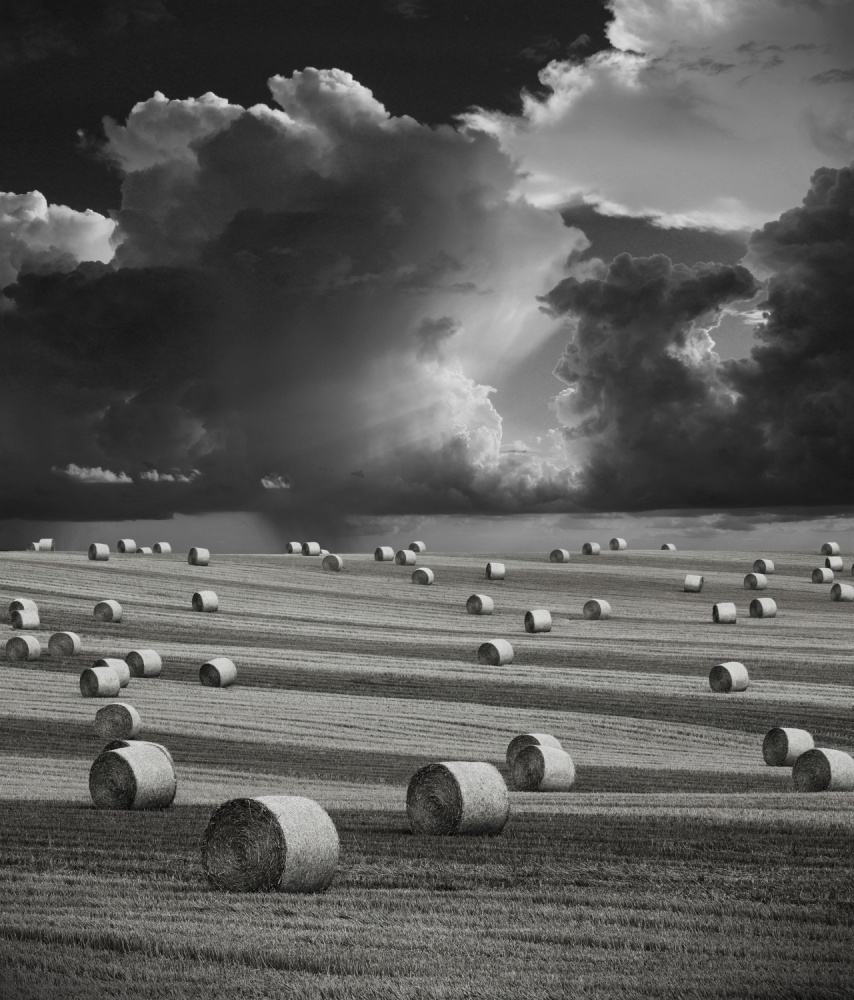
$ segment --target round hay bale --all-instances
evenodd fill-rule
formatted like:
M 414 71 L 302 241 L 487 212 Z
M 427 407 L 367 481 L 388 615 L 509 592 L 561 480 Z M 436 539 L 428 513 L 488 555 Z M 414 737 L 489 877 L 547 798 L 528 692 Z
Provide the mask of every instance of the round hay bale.
M 844 566 L 842 556 L 828 556 L 825 560 L 825 567 L 833 571 L 844 571 Z
M 218 598 L 215 592 L 207 590 L 196 592 L 192 595 L 192 607 L 195 612 L 216 612 L 218 609 Z
M 305 556 L 319 556 L 321 552 L 321 547 L 319 543 L 311 541 L 303 543 L 302 550 L 302 554 Z
M 613 551 L 622 551 L 627 549 L 627 544 L 626 539 L 615 537 L 609 540 L 609 548 Z
M 206 548 L 198 547 L 194 547 L 189 550 L 188 557 L 188 564 L 195 566 L 205 566 L 209 565 L 210 559 L 210 551 Z
M 36 637 L 29 635 L 13 636 L 8 640 L 5 647 L 6 657 L 7 661 L 26 661 L 35 660 L 39 658 L 41 654 L 41 646 L 39 641 Z
M 486 566 L 486 578 L 492 581 L 500 580 L 504 580 L 506 575 L 506 569 L 505 564 L 498 562 L 489 562 Z
M 414 541 L 409 544 L 408 548 L 417 554 L 424 554 L 427 550 L 426 544 L 422 541 Z
M 302 554 L 302 543 L 297 541 L 291 541 L 286 544 L 285 549 L 286 554 Z
M 26 551 L 37 552 L 39 551 L 39 543 L 34 541 L 29 543 L 28 543 L 26 547 Z
M 395 555 L 393 548 L 389 546 L 378 546 L 374 552 L 374 557 L 375 561 L 394 561 Z
M 611 607 L 608 601 L 600 599 L 591 599 L 584 603 L 582 611 L 584 618 L 590 620 L 608 620 L 611 616 Z
M 111 599 L 98 602 L 95 606 L 93 616 L 97 621 L 116 623 L 122 621 L 123 611 L 121 604 L 117 601 Z
M 570 561 L 570 554 L 568 550 L 560 548 L 558 548 L 551 551 L 549 555 L 549 561 L 552 563 L 566 563 Z
M 11 601 L 8 607 L 10 618 L 15 611 L 31 611 L 38 614 L 38 607 L 36 602 L 27 598 L 16 598 Z
M 37 611 L 27 610 L 17 610 L 12 612 L 11 617 L 11 625 L 13 629 L 36 629 L 40 628 L 40 619 Z
M 835 542 L 826 542 L 821 546 L 820 553 L 821 555 L 830 556 L 837 556 L 841 554 L 841 550 L 839 544 Z
M 100 753 L 106 753 L 112 750 L 143 744 L 156 747 L 163 752 L 174 766 L 174 761 L 171 752 L 162 744 L 145 741 L 122 738 L 110 740 L 101 750 Z
M 412 583 L 424 585 L 432 585 L 434 581 L 434 573 L 432 569 L 425 567 L 414 570 L 411 576 Z
M 661 547 L 661 551 L 676 551 L 676 546 L 672 543 L 664 543 Z
M 752 571 L 761 573 L 767 576 L 773 574 L 775 571 L 775 566 L 773 560 L 766 558 L 759 558 L 754 561 Z
M 152 547 L 153 554 L 172 554 L 172 549 L 171 544 L 167 542 L 156 542 Z
M 322 569 L 329 571 L 340 571 L 343 567 L 344 563 L 343 558 L 339 555 L 330 553 L 324 556 L 322 562 Z
M 514 759 L 510 772 L 510 780 L 514 788 L 520 791 L 561 792 L 570 791 L 575 781 L 575 769 L 571 756 L 561 748 L 538 745 L 529 745 L 519 750 Z
M 41 538 L 38 543 L 38 551 L 42 552 L 47 551 L 55 551 L 55 540 L 51 538 Z
M 153 550 L 152 547 L 146 546 L 141 546 L 136 549 L 136 554 L 149 555 L 153 554 Z
M 115 697 L 121 691 L 121 682 L 119 676 L 113 668 L 109 666 L 86 667 L 81 673 L 79 683 L 82 697 Z
M 199 675 L 200 681 L 203 686 L 218 687 L 230 686 L 235 683 L 237 675 L 237 667 L 229 657 L 215 657 L 200 666 Z
M 490 596 L 486 595 L 473 594 L 467 599 L 466 606 L 466 610 L 469 614 L 480 615 L 492 615 L 494 612 L 494 601 Z
M 103 739 L 124 741 L 137 734 L 141 727 L 141 721 L 138 711 L 129 703 L 117 702 L 105 706 L 98 710 L 95 716 L 94 724 L 97 735 Z
M 534 733 L 519 734 L 510 741 L 506 749 L 505 758 L 508 769 L 511 769 L 516 756 L 521 750 L 528 746 L 536 745 L 562 749 L 562 745 L 558 739 L 550 734 Z
M 761 573 L 748 573 L 744 578 L 743 584 L 744 589 L 753 590 L 763 590 L 767 588 L 767 577 Z
M 699 593 L 702 589 L 704 581 L 704 577 L 702 575 L 694 574 L 687 574 L 684 583 L 684 592 Z
M 502 639 L 489 640 L 479 645 L 477 656 L 480 663 L 493 666 L 509 663 L 513 661 L 514 653 L 512 645 L 508 640 Z
M 749 614 L 751 618 L 774 618 L 777 614 L 777 605 L 773 598 L 756 598 L 751 601 L 749 607 Z
M 177 783 L 171 758 L 156 744 L 134 740 L 130 745 L 100 753 L 91 766 L 89 777 L 90 794 L 96 808 L 120 810 L 163 809 L 169 807 L 175 798 Z
M 402 566 L 412 566 L 416 564 L 417 560 L 416 553 L 407 549 L 407 550 L 398 550 L 395 555 L 395 564 Z
M 593 542 L 583 543 L 581 551 L 583 555 L 599 555 L 601 550 L 599 543 Z
M 322 548 L 321 547 L 319 554 L 322 558 L 330 554 L 328 549 Z
M 129 664 L 124 660 L 117 658 L 102 658 L 97 660 L 93 664 L 94 668 L 108 667 L 114 670 L 119 679 L 121 688 L 124 688 L 128 686 L 131 677 Z
M 814 747 L 814 741 L 812 736 L 809 732 L 797 728 L 775 727 L 768 732 L 763 741 L 762 751 L 765 763 L 769 766 L 793 766 L 799 756 Z
M 839 583 L 834 583 L 830 591 L 831 601 L 838 602 L 850 602 L 854 601 L 854 588 L 850 585 Z
M 48 651 L 51 656 L 59 658 L 78 655 L 82 649 L 82 644 L 80 638 L 76 633 L 65 631 L 55 633 L 50 636 L 48 642 Z
M 813 748 L 800 755 L 794 763 L 792 774 L 796 791 L 808 792 L 835 791 L 854 791 L 854 758 L 846 752 L 835 749 L 823 748 Z
M 744 691 L 748 685 L 748 673 L 744 664 L 736 661 L 730 661 L 713 666 L 709 675 L 709 682 L 711 690 L 716 693 L 726 693 Z
M 339 839 L 335 825 L 327 813 L 316 801 L 300 796 L 279 795 L 236 799 L 225 802 L 214 811 L 205 832 L 202 849 L 202 863 L 209 881 L 220 889 L 240 892 L 257 891 L 264 892 L 275 891 L 309 893 L 324 891 L 331 883 L 336 873 L 339 853 Z
M 91 543 L 88 549 L 88 559 L 91 561 L 108 561 L 110 553 L 109 546 L 105 543 Z
M 125 658 L 132 677 L 146 678 L 159 677 L 162 672 L 162 659 L 160 654 L 152 649 L 139 649 L 130 651 Z
M 407 791 L 407 815 L 412 833 L 418 835 L 483 835 L 500 833 L 508 819 L 510 806 L 508 789 L 500 773 L 493 765 L 483 762 L 454 762 L 431 763 L 419 769 L 410 780 Z
M 826 584 L 833 583 L 834 577 L 833 571 L 825 567 L 818 567 L 813 570 L 811 576 L 812 583 L 817 584 Z
M 527 633 L 535 633 L 550 632 L 552 628 L 552 618 L 550 612 L 544 609 L 527 610 L 524 616 L 524 627 Z
M 716 623 L 735 623 L 737 619 L 736 604 L 729 602 L 720 602 L 713 605 L 712 614 L 712 620 Z
M 132 554 L 136 552 L 137 545 L 133 539 L 126 538 L 124 539 L 120 539 L 117 543 L 117 552 L 120 553 Z

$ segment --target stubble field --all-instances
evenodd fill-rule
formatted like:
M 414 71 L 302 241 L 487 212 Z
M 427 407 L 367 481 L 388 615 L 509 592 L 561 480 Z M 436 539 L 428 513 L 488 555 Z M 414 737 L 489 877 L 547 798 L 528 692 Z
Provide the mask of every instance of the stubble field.
M 0 609 L 20 595 L 39 602 L 42 646 L 53 631 L 75 630 L 84 642 L 80 657 L 0 665 L 0 997 L 159 1000 L 208 996 L 340 998 L 839 998 L 854 996 L 854 793 L 795 793 L 789 769 L 765 766 L 761 739 L 773 725 L 807 728 L 817 744 L 854 752 L 852 604 L 831 603 L 828 588 L 809 582 L 820 557 L 802 553 L 690 553 L 628 550 L 549 565 L 546 554 L 504 556 L 506 581 L 485 580 L 486 556 L 419 555 L 437 576 L 431 588 L 411 584 L 411 569 L 352 554 L 341 573 L 323 572 L 319 559 L 296 556 L 214 556 L 210 567 L 189 567 L 184 556 L 111 555 L 109 563 L 89 563 L 83 553 L 0 553 Z M 232 796 L 306 794 L 328 809 L 342 837 L 339 872 L 329 891 L 317 896 L 224 894 L 206 884 L 199 845 L 213 807 Z M 511 794 L 511 819 L 498 838 L 420 838 L 409 834 L 404 805 L 409 776 L 435 760 L 488 760 L 504 771 L 504 750 L 513 734 L 532 731 L 556 734 L 575 761 L 578 778 L 572 793 Z M 179 795 L 165 812 L 102 812 L 91 807 L 88 770 L 101 745 L 91 723 L 103 701 L 79 697 L 78 673 L 95 659 L 144 647 L 163 654 L 163 677 L 133 680 L 121 696 L 140 710 L 146 738 L 167 744 L 175 760 Z M 780 607 L 775 620 L 750 619 L 743 577 L 759 554 L 775 559 L 767 593 Z M 741 660 L 751 675 L 747 692 L 715 696 L 708 687 L 709 669 L 726 660 Z M 225 690 L 201 687 L 197 668 L 213 655 L 231 656 L 239 668 L 238 684 Z M 496 636 L 512 640 L 513 664 L 491 668 L 477 663 L 477 645 Z M 105 597 L 121 601 L 125 619 L 112 625 L 94 622 L 91 608 Z M 555 623 L 548 634 L 525 634 L 524 612 L 548 607 Z M 611 601 L 611 621 L 584 621 L 580 609 L 591 596 Z M 718 600 L 734 600 L 740 616 L 736 625 L 713 625 L 710 607 Z M 468 616 L 464 601 L 473 592 L 495 597 L 493 617 Z M 199 588 L 217 591 L 220 611 L 194 614 L 189 598 Z M 682 592 L 686 572 L 705 574 L 702 594 Z

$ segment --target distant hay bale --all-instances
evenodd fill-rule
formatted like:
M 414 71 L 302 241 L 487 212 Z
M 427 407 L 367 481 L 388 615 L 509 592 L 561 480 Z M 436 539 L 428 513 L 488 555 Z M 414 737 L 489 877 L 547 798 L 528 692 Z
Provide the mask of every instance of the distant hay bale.
M 482 664 L 490 665 L 492 666 L 506 664 L 512 662 L 514 657 L 514 651 L 511 643 L 507 640 L 499 638 L 482 643 L 478 649 L 478 661 Z
M 285 549 L 286 554 L 302 554 L 302 543 L 297 541 L 291 541 L 286 544 Z
M 153 554 L 172 554 L 172 549 L 171 544 L 167 542 L 156 542 L 152 547 Z
M 39 615 L 37 611 L 27 610 L 17 610 L 12 612 L 11 617 L 11 625 L 13 629 L 36 629 L 41 628 Z
M 93 617 L 99 621 L 116 623 L 122 621 L 123 611 L 121 604 L 117 601 L 111 599 L 98 602 L 95 606 L 93 613 Z
M 94 722 L 95 730 L 99 737 L 109 740 L 126 740 L 137 734 L 141 727 L 141 721 L 138 711 L 131 704 L 124 702 L 117 702 L 105 706 L 97 711 Z
M 676 551 L 676 546 L 672 543 L 664 543 L 661 547 L 661 551 Z
M 393 561 L 395 557 L 394 549 L 390 546 L 378 546 L 374 552 L 374 557 L 375 561 Z
M 743 584 L 744 589 L 753 590 L 763 590 L 767 588 L 768 581 L 766 576 L 761 573 L 748 573 L 744 578 Z
M 581 551 L 583 555 L 596 555 L 600 554 L 601 548 L 598 542 L 588 542 L 583 544 Z
M 318 542 L 310 541 L 308 542 L 304 542 L 302 548 L 302 554 L 305 556 L 319 556 L 321 552 L 321 547 Z
M 111 666 L 87 667 L 81 672 L 79 684 L 82 697 L 115 697 L 121 691 L 121 681 L 119 676 Z
M 123 553 L 132 554 L 136 552 L 137 547 L 136 542 L 132 539 L 127 538 L 118 540 L 116 548 L 118 553 Z
M 340 555 L 329 553 L 322 558 L 322 569 L 329 571 L 340 571 L 343 567 L 344 563 L 343 559 Z
M 395 564 L 402 566 L 412 566 L 416 564 L 417 560 L 417 556 L 415 552 L 407 549 L 407 550 L 398 550 L 395 555 Z
M 414 570 L 412 574 L 411 579 L 412 583 L 423 585 L 432 585 L 434 581 L 434 573 L 432 569 L 425 567 Z
M 519 791 L 562 792 L 570 790 L 575 782 L 575 767 L 569 754 L 561 748 L 539 745 L 530 745 L 521 749 L 515 756 L 510 773 L 511 784 Z
M 494 612 L 494 601 L 490 596 L 486 595 L 473 594 L 467 599 L 466 606 L 466 610 L 469 614 L 480 615 L 492 615 Z
M 419 769 L 410 780 L 407 791 L 407 814 L 411 830 L 416 835 L 446 836 L 453 835 L 487 835 L 500 833 L 508 819 L 510 805 L 507 787 L 499 771 L 491 763 L 447 761 L 427 765 Z
M 833 571 L 844 571 L 844 566 L 842 556 L 828 556 L 825 560 L 825 567 Z
M 600 599 L 591 599 L 584 603 L 582 611 L 584 618 L 588 620 L 608 620 L 611 616 L 611 607 L 608 601 Z
M 570 561 L 570 554 L 568 550 L 560 548 L 558 548 L 551 551 L 549 555 L 549 561 L 552 563 L 566 563 Z
M 713 605 L 712 614 L 712 620 L 716 623 L 735 623 L 737 620 L 737 615 L 736 604 L 729 602 L 720 602 Z
M 75 633 L 67 631 L 53 633 L 49 638 L 48 643 L 48 651 L 51 656 L 59 658 L 78 655 L 82 649 L 82 645 L 80 637 Z
M 41 654 L 41 646 L 39 641 L 36 637 L 29 635 L 13 636 L 8 640 L 5 647 L 6 659 L 13 662 L 18 661 L 29 661 L 39 659 Z
M 498 562 L 488 562 L 486 566 L 486 578 L 492 581 L 500 580 L 504 580 L 506 575 L 506 569 L 505 564 Z
M 744 664 L 736 661 L 730 661 L 713 666 L 709 675 L 709 682 L 711 690 L 716 693 L 726 693 L 744 691 L 748 685 L 748 673 Z
M 38 614 L 38 608 L 37 604 L 34 600 L 26 598 L 15 598 L 10 603 L 8 607 L 8 612 L 10 616 L 16 611 L 31 611 Z
M 198 547 L 194 547 L 189 550 L 188 557 L 188 564 L 195 566 L 207 566 L 210 562 L 210 551 L 206 548 Z
M 793 779 L 796 790 L 804 792 L 837 791 L 854 791 L 854 758 L 844 751 L 826 748 L 813 748 L 800 755 L 793 765 Z
M 505 758 L 508 770 L 512 768 L 516 755 L 527 746 L 536 745 L 562 749 L 562 745 L 558 739 L 550 734 L 536 733 L 519 734 L 511 740 L 506 749 Z
M 766 558 L 759 558 L 754 561 L 752 569 L 767 576 L 773 574 L 775 571 L 775 565 L 772 559 Z
M 814 741 L 812 736 L 809 732 L 797 728 L 775 727 L 768 732 L 763 741 L 762 750 L 765 763 L 769 766 L 792 767 L 799 756 L 814 747 Z
M 229 657 L 215 657 L 200 666 L 199 675 L 200 681 L 203 686 L 216 687 L 227 687 L 235 683 L 237 676 L 237 667 Z
M 409 544 L 408 548 L 417 554 L 421 554 L 426 552 L 427 550 L 426 544 L 422 541 L 414 541 Z
M 609 540 L 609 546 L 612 551 L 621 551 L 627 549 L 627 544 L 626 539 L 615 537 Z
M 751 618 L 774 618 L 777 614 L 777 605 L 773 598 L 756 598 L 751 601 L 749 607 L 749 614 Z
M 105 543 L 91 543 L 88 549 L 88 559 L 91 561 L 108 561 L 110 553 L 109 546 Z
M 330 554 L 328 549 L 322 548 L 321 547 L 319 554 L 319 556 L 324 557 Z
M 834 583 L 830 591 L 830 597 L 832 602 L 850 602 L 854 601 L 854 589 L 851 585 L 839 583 Z
M 39 542 L 33 541 L 28 543 L 26 547 L 26 551 L 39 552 Z
M 524 618 L 524 627 L 527 633 L 535 633 L 550 632 L 552 628 L 552 618 L 550 612 L 545 609 L 536 609 L 526 611 Z
M 162 657 L 158 652 L 152 649 L 140 649 L 130 651 L 124 658 L 129 668 L 131 676 L 137 678 L 148 678 L 159 677 L 162 672 Z
M 174 767 L 174 761 L 171 753 L 168 748 L 161 744 L 148 741 L 124 738 L 118 739 L 111 739 L 101 750 L 100 753 L 106 753 L 112 750 L 124 748 L 143 744 L 156 747 L 162 751 Z
M 38 543 L 38 551 L 42 552 L 49 551 L 55 551 L 55 540 L 52 538 L 41 538 Z
M 817 567 L 812 571 L 811 578 L 813 584 L 826 584 L 833 583 L 834 577 L 833 571 L 825 567 Z
M 96 660 L 93 665 L 94 668 L 100 668 L 107 667 L 113 669 L 116 674 L 119 678 L 121 689 L 128 686 L 131 676 L 129 664 L 123 659 L 107 657 Z
M 317 802 L 301 796 L 280 795 L 235 799 L 225 802 L 214 811 L 205 832 L 202 849 L 202 863 L 209 881 L 218 888 L 238 892 L 264 892 L 277 891 L 299 893 L 321 892 L 331 884 L 336 873 L 339 854 L 339 838 L 333 821 Z
M 218 598 L 215 592 L 208 590 L 196 592 L 192 595 L 192 607 L 195 612 L 216 612 L 218 609 Z
M 154 553 L 152 547 L 146 546 L 141 546 L 136 549 L 136 554 L 150 555 Z
M 90 796 L 98 809 L 128 810 L 161 809 L 169 807 L 175 798 L 177 784 L 172 760 L 159 745 L 142 741 L 134 741 L 128 746 L 101 753 L 92 764 L 89 776 Z
M 820 554 L 827 556 L 837 556 L 841 554 L 841 550 L 839 544 L 835 542 L 826 542 L 821 547 Z
M 684 583 L 684 592 L 700 593 L 702 589 L 704 581 L 704 577 L 702 575 L 694 574 L 687 574 Z

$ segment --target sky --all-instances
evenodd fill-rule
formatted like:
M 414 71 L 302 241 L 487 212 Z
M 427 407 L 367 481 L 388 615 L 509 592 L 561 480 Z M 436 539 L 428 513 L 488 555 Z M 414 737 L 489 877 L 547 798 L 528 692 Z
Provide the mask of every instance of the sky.
M 46 534 L 67 549 L 124 536 L 233 551 L 280 551 L 287 540 L 311 538 L 346 552 L 425 535 L 431 549 L 525 551 L 620 535 L 637 547 L 810 549 L 832 534 L 851 545 L 854 267 L 854 4 L 846 0 L 318 0 L 298 5 L 262 0 L 213 5 L 200 0 L 16 0 L 4 6 L 0 35 L 0 136 L 0 548 L 19 548 Z

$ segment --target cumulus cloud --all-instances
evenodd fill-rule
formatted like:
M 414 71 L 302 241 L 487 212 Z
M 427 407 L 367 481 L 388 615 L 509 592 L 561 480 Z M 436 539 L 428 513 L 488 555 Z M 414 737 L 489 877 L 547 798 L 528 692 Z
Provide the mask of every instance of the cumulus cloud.
M 188 473 L 181 472 L 180 470 L 174 470 L 171 472 L 162 473 L 155 469 L 149 469 L 140 473 L 138 477 L 141 481 L 157 483 L 191 483 L 202 474 L 197 470 L 192 470 Z
M 81 467 L 71 462 L 65 469 L 59 469 L 54 467 L 52 471 L 79 483 L 96 484 L 130 484 L 134 481 L 124 472 L 117 473 L 105 468 L 95 467 Z
M 291 488 L 291 482 L 285 477 L 279 474 L 271 474 L 263 477 L 260 481 L 261 486 L 265 489 L 280 490 L 286 490 Z

